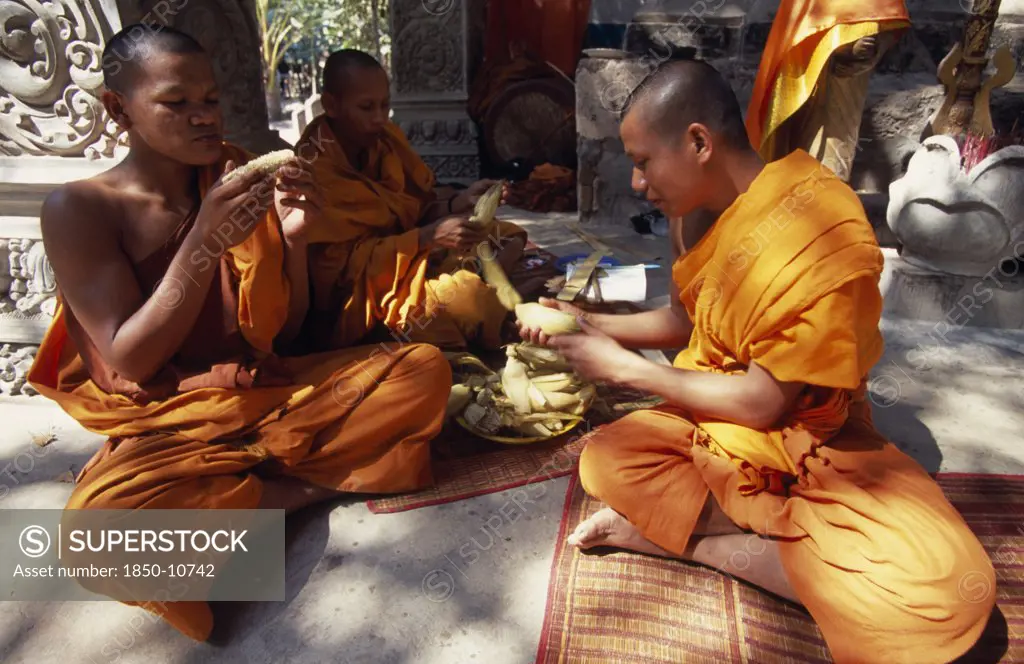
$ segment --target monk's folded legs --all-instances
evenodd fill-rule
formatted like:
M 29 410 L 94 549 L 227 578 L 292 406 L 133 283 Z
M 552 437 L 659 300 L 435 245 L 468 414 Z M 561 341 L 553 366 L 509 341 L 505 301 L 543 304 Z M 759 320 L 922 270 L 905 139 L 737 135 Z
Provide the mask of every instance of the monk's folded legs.
M 948 662 L 964 654 L 978 641 L 995 604 L 996 576 L 984 548 L 930 476 L 917 464 L 867 426 L 853 423 L 804 461 L 804 474 L 778 502 L 779 512 L 755 508 L 756 497 L 735 496 L 733 508 L 746 511 L 778 538 L 769 540 L 753 533 L 701 536 L 715 518 L 706 503 L 709 482 L 723 495 L 722 479 L 737 472 L 729 460 L 711 456 L 692 445 L 694 426 L 680 415 L 655 410 L 634 413 L 602 429 L 585 448 L 580 461 L 580 479 L 585 490 L 611 507 L 583 525 L 573 536 L 590 544 L 611 544 L 651 554 L 685 559 L 710 565 L 803 605 L 816 621 L 836 662 L 882 661 L 903 663 Z
M 586 447 L 580 460 L 580 477 L 587 492 L 609 505 L 579 525 L 567 540 L 569 544 L 585 549 L 601 546 L 625 549 L 656 556 L 686 560 L 708 566 L 737 577 L 791 601 L 798 601 L 782 566 L 777 542 L 742 530 L 724 513 L 689 459 L 692 432 L 677 423 L 688 423 L 681 418 L 656 412 L 631 415 L 602 429 Z M 668 526 L 663 519 L 679 516 L 678 524 Z M 676 437 L 661 435 L 671 433 L 673 418 L 677 424 Z M 644 434 L 638 435 L 637 426 L 644 426 Z

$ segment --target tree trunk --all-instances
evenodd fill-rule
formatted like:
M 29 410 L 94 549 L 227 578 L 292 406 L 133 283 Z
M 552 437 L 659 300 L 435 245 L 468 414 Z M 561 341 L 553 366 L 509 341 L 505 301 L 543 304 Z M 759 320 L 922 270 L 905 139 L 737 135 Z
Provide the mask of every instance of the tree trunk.
M 376 59 L 383 65 L 381 50 L 381 36 L 379 20 L 379 0 L 371 0 L 372 36 L 375 52 Z
M 279 121 L 283 119 L 281 89 L 276 71 L 270 76 L 266 92 L 266 97 L 269 119 L 273 122 Z

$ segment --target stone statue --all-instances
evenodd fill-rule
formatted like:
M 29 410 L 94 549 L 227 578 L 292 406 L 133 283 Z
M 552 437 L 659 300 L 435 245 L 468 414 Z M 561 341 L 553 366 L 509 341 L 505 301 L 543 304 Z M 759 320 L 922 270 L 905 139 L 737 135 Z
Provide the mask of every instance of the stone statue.
M 889 31 L 859 39 L 836 50 L 831 56 L 826 71 L 820 78 L 810 100 L 791 117 L 783 123 L 775 135 L 769 160 L 780 158 L 797 149 L 804 149 L 833 171 L 844 181 L 849 181 L 860 134 L 860 128 L 868 90 L 869 81 L 873 71 L 887 50 L 895 44 L 898 37 Z

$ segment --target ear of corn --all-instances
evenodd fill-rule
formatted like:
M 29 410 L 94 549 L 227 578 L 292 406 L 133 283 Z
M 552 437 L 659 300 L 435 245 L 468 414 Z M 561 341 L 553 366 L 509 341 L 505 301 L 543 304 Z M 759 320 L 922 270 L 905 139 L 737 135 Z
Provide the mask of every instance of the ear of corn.
M 295 158 L 295 153 L 291 150 L 287 149 L 283 149 L 266 154 L 251 160 L 244 164 L 236 167 L 235 169 L 223 176 L 222 183 L 226 183 L 236 178 L 248 175 L 258 170 L 264 176 L 272 174 L 287 163 Z
M 499 181 L 490 187 L 478 200 L 474 207 L 474 212 L 470 221 L 481 226 L 488 227 L 492 224 L 500 202 L 504 185 L 504 181 Z
M 476 252 L 481 264 L 481 276 L 485 283 L 495 288 L 499 301 L 507 310 L 512 311 L 524 300 L 511 283 L 506 273 L 497 260 L 497 252 L 491 247 L 489 242 L 482 242 L 476 248 Z M 494 218 L 501 199 L 504 182 L 501 181 L 490 187 L 477 201 L 470 222 L 479 226 L 489 232 L 494 224 Z
M 557 351 L 546 347 L 523 343 L 508 347 L 507 354 L 511 357 L 515 357 L 529 366 L 532 371 L 545 373 L 570 371 L 571 367 Z
M 581 331 L 576 318 L 559 310 L 550 308 L 538 303 L 525 303 L 515 306 L 516 318 L 527 327 L 539 329 L 549 336 L 574 333 Z

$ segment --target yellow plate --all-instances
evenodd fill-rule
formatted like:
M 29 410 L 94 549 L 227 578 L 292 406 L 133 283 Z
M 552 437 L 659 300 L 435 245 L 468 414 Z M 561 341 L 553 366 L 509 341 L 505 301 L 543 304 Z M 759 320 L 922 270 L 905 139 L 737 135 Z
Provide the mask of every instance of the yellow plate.
M 485 433 L 471 426 L 460 414 L 454 418 L 466 430 L 475 435 L 501 444 L 518 445 L 532 444 L 547 441 L 562 435 L 576 428 L 582 420 L 582 418 L 571 422 L 564 428 L 548 437 L 539 436 L 533 437 L 507 437 L 497 436 Z

